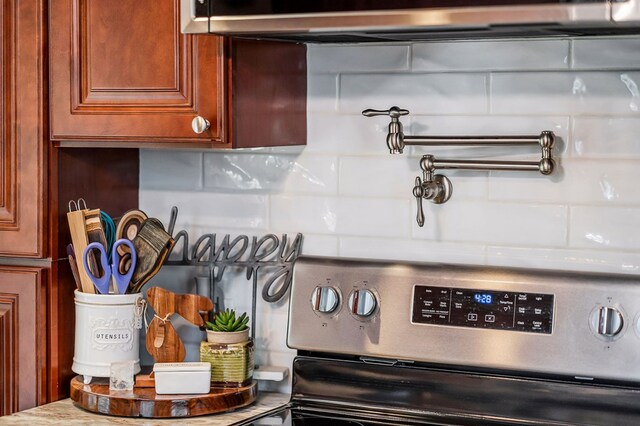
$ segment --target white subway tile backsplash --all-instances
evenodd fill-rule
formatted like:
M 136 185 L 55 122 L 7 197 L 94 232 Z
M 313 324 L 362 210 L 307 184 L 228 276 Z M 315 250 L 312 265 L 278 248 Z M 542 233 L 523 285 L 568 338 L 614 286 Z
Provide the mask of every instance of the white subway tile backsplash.
M 566 245 L 567 221 L 567 208 L 563 206 L 517 203 L 510 204 L 497 202 L 472 202 L 452 200 L 442 206 L 425 202 L 425 226 L 421 229 L 414 221 L 412 237 L 440 242 L 467 242 L 523 245 L 533 247 L 547 246 L 556 247 Z
M 565 40 L 510 40 L 506 41 L 466 41 L 454 43 L 444 42 L 417 43 L 413 45 L 413 54 L 412 69 L 416 71 L 450 71 L 473 70 L 527 70 L 564 69 L 568 68 L 569 41 Z
M 487 76 L 481 73 L 439 74 L 399 74 L 342 74 L 340 80 L 339 111 L 345 113 L 359 113 L 366 108 L 385 109 L 395 105 L 407 109 L 414 114 L 481 114 L 487 112 Z
M 601 158 L 608 159 L 615 159 L 640 158 L 640 122 L 639 118 L 619 117 L 575 117 L 573 121 L 573 136 L 571 156 L 597 159 Z
M 302 153 L 298 155 L 280 155 L 256 153 L 211 153 L 205 155 L 204 164 L 204 185 L 207 190 L 226 191 L 263 191 L 279 192 L 333 194 L 337 193 L 337 158 L 330 156 L 310 156 Z
M 389 152 L 386 144 L 388 117 L 367 118 L 359 114 L 317 114 L 309 115 L 307 124 L 308 130 L 308 138 L 305 153 L 336 153 L 342 155 L 371 155 L 388 156 Z
M 181 225 L 198 225 L 212 229 L 208 232 L 215 232 L 216 227 L 231 228 L 239 228 L 259 230 L 268 228 L 268 200 L 266 195 L 232 194 L 201 192 L 171 191 L 150 190 L 140 192 L 139 198 L 140 206 L 150 216 L 159 218 L 163 223 L 168 224 L 171 206 L 177 206 L 179 210 L 179 220 L 175 229 L 180 229 Z
M 624 208 L 581 206 L 575 206 L 571 208 L 570 221 L 570 247 L 582 247 L 596 249 L 617 249 L 638 251 L 640 247 L 640 228 L 637 223 L 640 216 L 640 208 Z
M 309 45 L 307 54 L 308 62 L 307 66 L 309 73 L 332 73 L 375 70 L 375 72 L 409 70 L 409 53 L 410 45 L 405 45 Z
M 143 149 L 140 152 L 140 186 L 141 190 L 152 189 L 187 190 L 197 190 L 202 188 L 202 160 L 203 154 L 200 152 L 172 151 L 171 156 L 162 151 L 158 151 Z
M 307 115 L 308 117 L 314 113 L 323 112 L 334 112 L 337 108 L 338 86 L 338 75 L 332 74 L 325 75 L 317 75 L 307 80 Z
M 271 196 L 271 223 L 273 228 L 279 230 L 297 230 L 304 232 L 346 235 L 368 235 L 375 227 L 377 235 L 386 236 L 408 236 L 410 227 L 408 219 L 410 200 L 363 198 L 343 198 L 295 196 Z
M 342 195 L 358 197 L 364 196 L 397 198 L 405 198 L 410 195 L 416 175 L 421 175 L 417 160 L 408 156 L 396 155 L 388 155 L 383 157 L 341 157 L 340 162 L 340 178 L 339 193 Z
M 360 196 L 374 197 L 397 198 L 403 200 L 413 200 L 413 189 L 416 177 L 422 177 L 422 172 L 419 164 L 421 159 L 417 156 L 395 155 L 388 155 L 384 157 L 340 157 L 340 177 L 339 192 L 341 196 L 361 197 Z M 462 171 L 449 170 L 436 172 L 446 175 L 454 184 L 455 197 L 465 199 L 478 199 L 487 200 L 487 178 L 488 172 L 476 171 Z
M 272 217 L 271 224 L 272 228 L 278 232 L 290 232 L 290 230 L 305 233 L 335 234 L 337 230 L 337 218 L 336 213 L 337 209 L 338 199 L 333 197 L 312 197 L 279 195 L 280 196 L 272 196 L 270 204 Z
M 573 115 L 588 114 L 638 114 L 640 110 L 640 91 L 637 86 L 640 81 L 640 72 L 633 71 L 601 72 L 582 71 L 584 72 L 508 72 L 491 74 L 491 112 L 501 114 L 569 114 Z
M 310 233 L 305 233 L 302 248 L 302 255 L 323 256 L 329 256 L 334 257 L 338 256 L 338 248 L 339 244 L 338 237 L 325 235 L 318 235 Z
M 363 237 L 352 237 L 342 236 L 340 240 L 340 249 L 339 256 L 344 257 L 374 259 L 382 259 L 423 262 L 432 262 L 466 264 L 484 264 L 486 260 L 484 244 L 461 244 L 412 239 L 379 238 Z
M 612 38 L 592 38 L 576 39 L 572 41 L 572 68 L 577 69 L 623 69 L 640 68 L 640 39 L 636 37 L 616 37 Z
M 558 176 L 565 169 L 556 165 L 556 170 L 552 176 L 545 176 L 535 172 L 524 173 L 522 172 L 509 172 L 491 171 L 488 180 L 488 199 L 491 201 L 521 201 L 525 202 L 564 203 L 567 193 L 572 194 L 572 190 L 568 189 L 574 180 L 569 179 L 565 176 L 558 178 Z
M 278 324 L 282 324 L 286 325 L 288 320 L 288 313 L 286 310 L 283 312 L 271 313 L 257 312 L 256 325 L 256 343 L 258 350 L 275 351 L 283 352 L 287 350 L 286 341 L 286 336 L 287 328 L 274 326 Z
M 640 254 L 627 252 L 568 249 L 488 246 L 487 251 L 487 261 L 488 265 L 515 267 L 520 267 L 540 269 L 549 269 L 566 270 L 582 272 L 595 272 L 636 274 L 640 273 Z
M 640 187 L 637 183 L 640 179 L 640 161 L 587 161 L 563 160 L 555 174 L 548 176 L 543 176 L 539 174 L 529 174 L 514 172 L 492 172 L 489 181 L 489 196 L 491 200 L 536 202 L 584 204 L 640 205 Z

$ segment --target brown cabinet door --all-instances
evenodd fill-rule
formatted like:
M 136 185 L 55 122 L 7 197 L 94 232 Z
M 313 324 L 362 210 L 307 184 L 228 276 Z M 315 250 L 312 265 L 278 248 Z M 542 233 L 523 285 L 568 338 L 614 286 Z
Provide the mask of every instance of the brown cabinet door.
M 0 416 L 27 409 L 44 402 L 46 367 L 44 360 L 46 356 L 46 317 L 43 299 L 43 274 L 41 269 L 14 267 L 0 267 Z
M 0 256 L 43 257 L 43 187 L 46 171 L 43 160 L 45 154 L 42 131 L 42 113 L 43 109 L 42 94 L 42 51 L 44 43 L 42 31 L 42 15 L 43 7 L 41 1 L 18 2 L 6 0 L 0 0 L 0 23 L 2 27 L 0 46 L 1 59 L 0 74 L 3 83 L 0 87 L 0 243 Z
M 49 34 L 51 139 L 70 146 L 77 144 L 86 146 L 90 141 L 105 146 L 141 146 L 139 142 L 150 142 L 168 146 L 221 144 L 225 139 L 223 134 L 224 66 L 222 41 L 219 37 L 184 35 L 179 32 L 179 0 L 49 0 Z M 191 129 L 191 120 L 200 115 L 211 123 L 210 130 L 198 135 Z

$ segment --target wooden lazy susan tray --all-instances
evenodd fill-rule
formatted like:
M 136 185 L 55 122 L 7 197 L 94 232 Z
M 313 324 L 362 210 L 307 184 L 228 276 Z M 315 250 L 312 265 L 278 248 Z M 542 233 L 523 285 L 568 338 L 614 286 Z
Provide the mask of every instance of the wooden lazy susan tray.
M 154 388 L 135 388 L 131 391 L 109 391 L 109 379 L 93 379 L 94 383 L 87 385 L 83 383 L 82 376 L 77 376 L 71 380 L 71 398 L 75 405 L 89 411 L 101 414 L 117 416 L 152 418 L 169 418 L 198 416 L 226 412 L 246 406 L 254 402 L 257 396 L 257 388 L 255 380 L 248 386 L 234 388 L 216 388 L 212 387 L 210 393 L 195 395 L 157 395 Z

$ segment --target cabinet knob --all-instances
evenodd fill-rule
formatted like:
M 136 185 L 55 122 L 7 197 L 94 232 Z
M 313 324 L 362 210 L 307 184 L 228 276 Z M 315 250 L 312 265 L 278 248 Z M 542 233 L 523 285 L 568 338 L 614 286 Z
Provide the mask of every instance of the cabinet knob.
M 204 132 L 210 128 L 210 122 L 206 119 L 205 118 L 200 116 L 196 116 L 192 121 L 192 128 L 195 133 L 200 134 Z

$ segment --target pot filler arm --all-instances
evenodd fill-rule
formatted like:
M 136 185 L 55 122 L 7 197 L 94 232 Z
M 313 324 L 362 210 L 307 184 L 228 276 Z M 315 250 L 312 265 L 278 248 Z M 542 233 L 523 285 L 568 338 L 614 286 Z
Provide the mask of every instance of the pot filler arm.
M 370 117 L 382 115 L 390 117 L 386 141 L 390 154 L 402 154 L 406 146 L 466 146 L 539 145 L 541 149 L 541 157 L 539 161 L 511 161 L 438 159 L 434 156 L 427 154 L 422 157 L 419 164 L 422 171 L 422 177 L 416 177 L 413 194 L 417 202 L 417 223 L 421 228 L 424 224 L 424 214 L 422 204 L 423 199 L 439 204 L 445 203 L 451 197 L 453 188 L 451 182 L 446 176 L 434 173 L 439 169 L 481 170 L 524 171 L 536 171 L 548 176 L 554 171 L 555 167 L 551 152 L 555 142 L 555 134 L 551 131 L 543 131 L 538 135 L 494 136 L 417 136 L 405 135 L 400 117 L 410 114 L 408 110 L 394 106 L 386 110 L 365 109 L 362 113 L 365 117 Z

